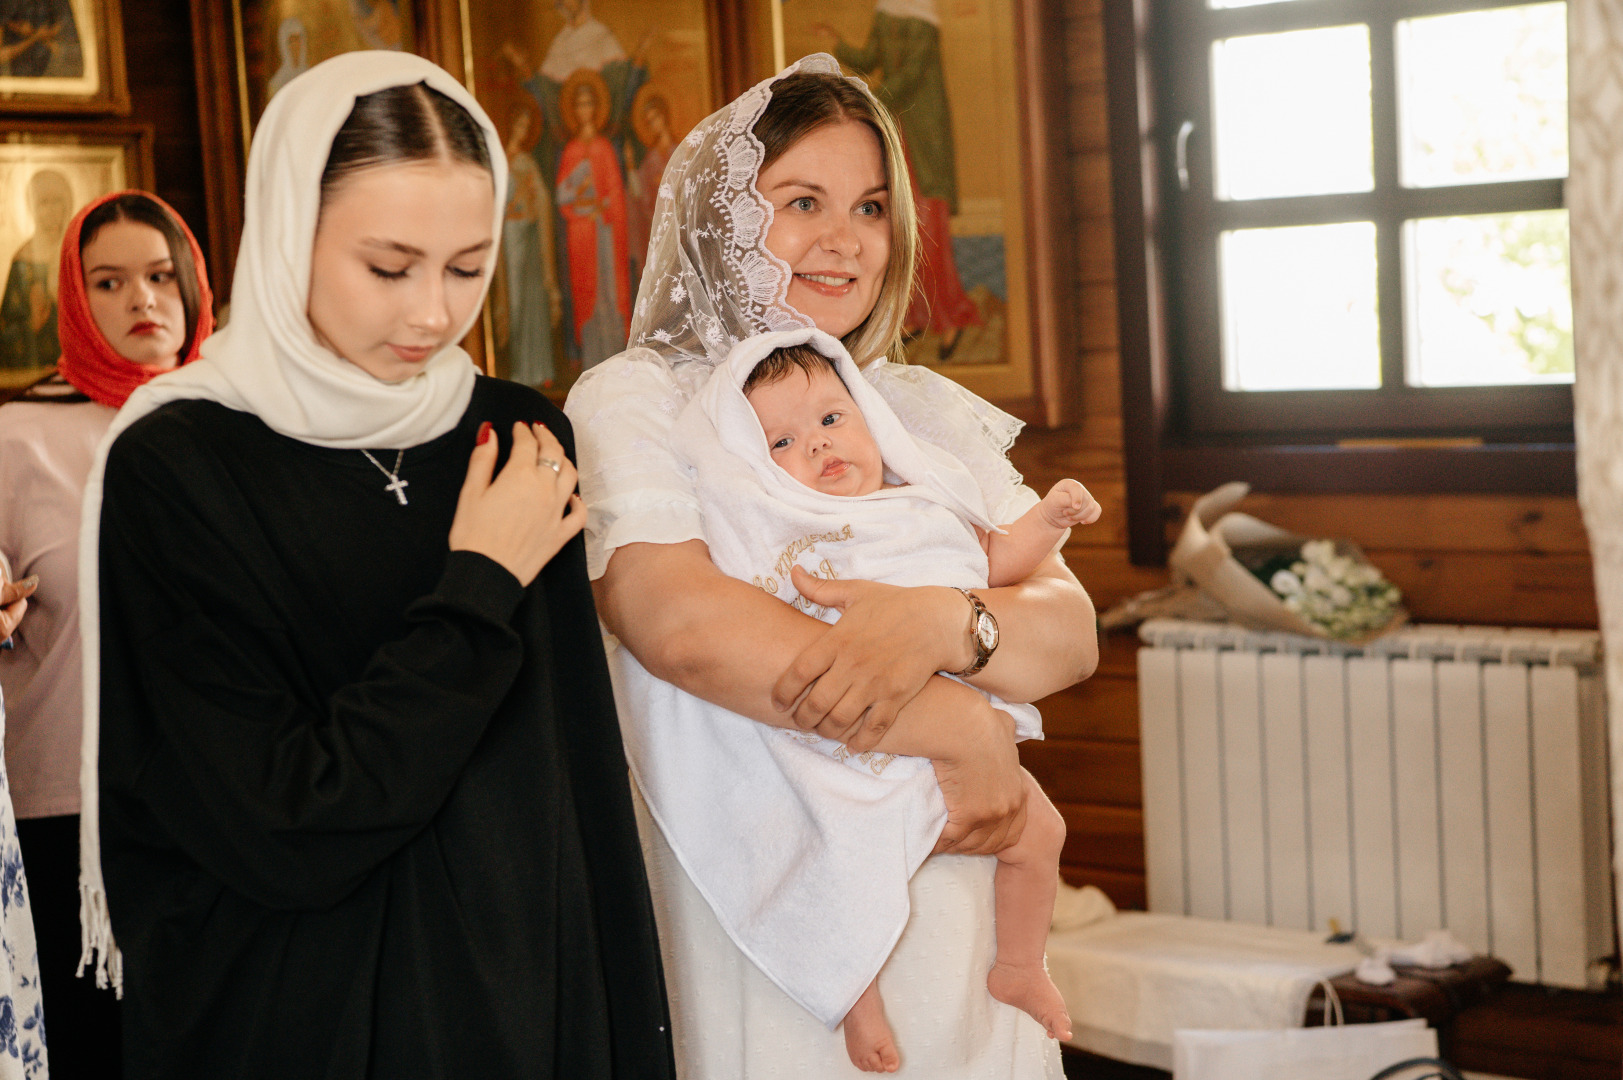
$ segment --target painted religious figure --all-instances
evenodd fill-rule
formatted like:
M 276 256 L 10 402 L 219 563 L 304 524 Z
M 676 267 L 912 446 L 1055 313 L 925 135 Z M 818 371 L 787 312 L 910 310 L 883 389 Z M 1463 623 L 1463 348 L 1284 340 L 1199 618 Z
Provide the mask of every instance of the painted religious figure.
M 504 272 L 495 323 L 497 344 L 507 352 L 507 378 L 532 386 L 550 388 L 555 380 L 554 329 L 560 304 L 553 239 L 553 207 L 548 186 L 532 154 L 543 124 L 539 107 L 531 98 L 521 97 L 513 109 L 505 146 L 509 162 L 509 194 L 503 229 L 502 246 Z
M 410 0 L 242 0 L 241 25 L 246 62 L 246 85 L 251 119 L 255 124 L 269 99 L 293 78 L 326 59 L 345 52 L 366 49 L 411 50 L 415 42 Z
M 936 0 L 878 0 L 867 39 L 860 46 L 840 39 L 838 32 L 825 24 L 818 28 L 834 43 L 833 52 L 844 66 L 874 81 L 875 92 L 897 118 L 913 177 L 919 225 L 919 267 L 913 298 L 906 317 L 907 330 L 914 335 L 930 329 L 939 336 L 939 359 L 949 360 L 963 328 L 982 324 L 980 312 L 965 292 L 955 260 L 950 220 L 959 210 L 957 157 L 942 57 L 940 21 Z
M 641 162 L 634 165 L 627 159 L 627 184 L 628 226 L 633 284 L 639 283 L 645 265 L 660 181 L 675 146 L 676 137 L 672 130 L 671 107 L 666 93 L 653 82 L 643 86 L 634 100 L 631 114 L 633 130 L 644 149 Z
M 588 68 L 578 68 L 562 87 L 563 124 L 570 137 L 560 156 L 556 188 L 558 205 L 566 226 L 567 261 L 574 333 L 573 344 L 583 371 L 624 349 L 628 338 L 631 301 L 628 260 L 627 209 L 619 156 L 603 131 L 610 112 L 609 90 L 602 76 Z
M 83 133 L 63 134 L 16 131 L 0 142 L 0 315 L 0 391 L 26 386 L 51 372 L 59 356 L 57 305 L 61 243 L 69 221 L 79 208 L 99 195 L 146 183 L 138 168 L 141 155 L 138 140 L 122 136 L 106 139 Z
M 15 372 L 37 370 L 54 365 L 60 353 L 57 331 L 56 295 L 60 248 L 63 236 L 77 205 L 67 176 L 57 169 L 43 168 L 34 173 L 27 185 L 27 206 L 34 230 L 12 257 L 0 302 L 0 371 Z
M 268 81 L 266 99 L 272 97 L 288 82 L 309 69 L 308 36 L 302 20 L 296 16 L 289 16 L 281 20 L 277 33 L 280 65 Z
M 1022 65 L 1016 5 L 996 0 L 760 0 L 760 23 L 776 20 L 783 33 L 773 44 L 773 62 L 785 63 L 814 52 L 833 53 L 847 72 L 864 80 L 896 116 L 913 181 L 912 192 L 918 211 L 919 257 L 913 292 L 904 319 L 908 362 L 934 367 L 990 401 L 1028 401 L 1037 391 L 1026 212 L 1029 169 L 1022 125 Z
M 541 110 L 544 126 L 533 153 L 543 175 L 555 178 L 554 196 L 563 243 L 559 245 L 557 272 L 562 282 L 563 322 L 570 330 L 564 345 L 573 369 L 581 372 L 624 348 L 628 328 L 631 294 L 623 160 L 641 157 L 642 149 L 626 121 L 637 94 L 649 76 L 644 56 L 654 37 L 648 33 L 629 57 L 616 33 L 594 16 L 590 0 L 558 0 L 555 6 L 564 23 L 550 41 L 540 66 L 531 71 L 523 49 L 509 40 L 501 51 Z M 618 263 L 612 269 L 596 253 L 599 228 L 609 257 Z M 595 207 L 585 217 L 570 207 Z M 581 303 L 601 303 L 602 308 L 581 310 Z M 625 319 L 616 317 L 623 296 Z M 622 322 L 617 339 L 611 328 Z M 573 176 L 568 194 L 563 185 Z
M 37 78 L 78 78 L 84 74 L 84 61 L 79 28 L 70 0 L 0 0 L 0 77 Z
M 507 260 L 490 300 L 489 369 L 561 396 L 581 373 L 624 348 L 646 252 L 660 177 L 678 141 L 717 105 L 709 11 L 705 0 L 553 0 L 523 5 L 469 4 L 466 9 L 478 97 L 492 116 L 504 119 L 514 189 L 503 234 Z
M 397 0 L 351 0 L 351 11 L 356 31 L 367 49 L 399 51 L 405 48 L 404 33 Z

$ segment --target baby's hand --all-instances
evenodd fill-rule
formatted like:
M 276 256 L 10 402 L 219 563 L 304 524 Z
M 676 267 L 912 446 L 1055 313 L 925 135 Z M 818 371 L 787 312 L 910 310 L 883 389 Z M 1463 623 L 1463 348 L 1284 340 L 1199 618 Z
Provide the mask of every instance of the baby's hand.
M 1040 504 L 1043 517 L 1048 524 L 1056 528 L 1069 528 L 1073 526 L 1090 524 L 1098 520 L 1102 512 L 1102 507 L 1083 485 L 1076 480 L 1067 478 L 1060 481 L 1049 491 Z

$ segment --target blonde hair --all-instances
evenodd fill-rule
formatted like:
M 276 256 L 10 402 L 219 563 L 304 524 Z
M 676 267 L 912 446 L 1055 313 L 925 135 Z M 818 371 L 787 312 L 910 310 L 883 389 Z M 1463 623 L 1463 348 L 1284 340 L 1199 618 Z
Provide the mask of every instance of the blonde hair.
M 898 363 L 905 362 L 902 334 L 904 317 L 911 299 L 917 256 L 917 221 L 911 181 L 898 127 L 888 110 L 857 81 L 829 72 L 798 72 L 772 84 L 772 98 L 752 130 L 765 149 L 761 169 L 767 168 L 800 139 L 823 126 L 848 120 L 866 124 L 879 139 L 888 188 L 891 235 L 889 262 L 873 308 L 863 322 L 840 339 L 859 365 L 881 356 Z

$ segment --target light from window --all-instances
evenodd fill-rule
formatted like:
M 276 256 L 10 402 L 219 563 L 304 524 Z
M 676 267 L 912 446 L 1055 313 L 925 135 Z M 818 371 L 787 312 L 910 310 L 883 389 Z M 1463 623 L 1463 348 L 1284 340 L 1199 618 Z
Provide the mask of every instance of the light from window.
M 1427 219 L 1408 222 L 1405 229 L 1409 313 L 1408 383 L 1422 387 L 1573 382 L 1574 364 L 1568 221 L 1565 209 Z
M 1283 0 L 1208 0 L 1207 6 L 1212 9 L 1228 9 L 1252 7 L 1281 2 Z
M 1410 19 L 1397 24 L 1403 183 L 1412 188 L 1480 182 L 1562 177 L 1568 172 L 1566 32 L 1565 3 L 1542 4 Z
M 1371 221 L 1328 225 L 1235 230 L 1221 234 L 1221 275 L 1223 284 L 1224 386 L 1230 390 L 1371 389 L 1381 382 L 1376 287 L 1376 229 Z
M 1373 188 L 1369 27 L 1355 25 L 1222 39 L 1214 43 L 1212 57 L 1217 198 L 1237 200 L 1368 191 Z

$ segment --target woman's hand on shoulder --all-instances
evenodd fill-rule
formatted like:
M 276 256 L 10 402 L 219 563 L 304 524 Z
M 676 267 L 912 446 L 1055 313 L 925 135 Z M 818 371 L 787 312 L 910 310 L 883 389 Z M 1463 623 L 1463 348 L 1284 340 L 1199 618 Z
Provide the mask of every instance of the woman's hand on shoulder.
M 18 582 L 0 581 L 0 646 L 9 647 L 10 636 L 20 623 L 28 605 L 27 598 L 35 592 L 39 580 L 37 574 Z
M 798 592 L 812 603 L 842 611 L 841 619 L 796 658 L 773 687 L 773 701 L 781 711 L 793 709 L 796 724 L 861 751 L 872 748 L 894 722 L 897 714 L 939 670 L 958 671 L 974 661 L 974 651 L 968 635 L 969 609 L 961 595 L 949 588 L 906 588 L 860 580 L 823 580 L 794 567 L 791 578 Z
M 473 451 L 450 531 L 449 548 L 482 553 L 508 570 L 527 587 L 556 553 L 584 527 L 587 512 L 579 496 L 574 493 L 578 475 L 557 438 L 543 425 L 514 424 L 511 454 L 498 475 L 495 471 L 499 445 L 488 423 L 480 428 L 480 441 Z

